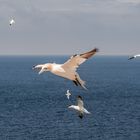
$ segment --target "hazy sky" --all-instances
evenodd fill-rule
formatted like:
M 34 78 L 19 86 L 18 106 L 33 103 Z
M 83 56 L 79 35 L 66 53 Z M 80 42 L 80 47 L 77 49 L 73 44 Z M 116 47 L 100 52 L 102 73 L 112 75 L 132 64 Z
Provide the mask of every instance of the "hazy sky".
M 68 54 L 81 53 L 89 50 L 97 46 L 100 50 L 100 54 L 114 55 L 112 54 L 120 55 L 124 54 L 128 55 L 140 53 L 140 0 L 0 0 L 0 55 L 11 54 L 25 54 L 23 55 L 36 54 L 40 55 L 43 54 L 47 55 L 50 54 Z M 9 22 L 10 18 L 15 18 L 16 23 L 10 27 Z

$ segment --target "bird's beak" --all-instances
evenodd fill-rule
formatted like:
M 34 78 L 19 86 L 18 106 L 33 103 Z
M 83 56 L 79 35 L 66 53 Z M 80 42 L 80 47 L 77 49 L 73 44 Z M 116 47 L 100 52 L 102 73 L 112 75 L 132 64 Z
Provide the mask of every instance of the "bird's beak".
M 33 66 L 32 69 L 35 70 L 39 71 L 39 75 L 40 74 L 45 71 L 44 70 L 42 67 L 41 67 L 37 65 L 35 66 Z
M 39 71 L 38 75 L 39 74 L 40 74 L 44 72 L 48 71 L 47 68 L 42 65 L 35 65 L 37 66 L 33 66 L 32 69 L 34 70 L 35 69 Z
M 34 71 L 34 69 L 38 69 L 38 70 L 42 69 L 42 66 L 38 65 L 34 65 L 32 68 Z
M 40 74 L 44 72 L 44 69 L 41 69 L 38 74 Z

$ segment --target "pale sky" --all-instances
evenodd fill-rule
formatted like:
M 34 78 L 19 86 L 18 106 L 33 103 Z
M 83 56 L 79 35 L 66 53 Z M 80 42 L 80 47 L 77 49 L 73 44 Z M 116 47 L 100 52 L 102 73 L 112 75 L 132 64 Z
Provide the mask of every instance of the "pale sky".
M 87 51 L 96 47 L 100 50 L 99 54 L 104 55 L 130 55 L 140 53 L 140 0 L 0 0 L 0 55 L 41 55 L 64 54 L 70 54 L 81 53 Z M 16 23 L 12 26 L 9 26 L 9 19 L 14 18 Z

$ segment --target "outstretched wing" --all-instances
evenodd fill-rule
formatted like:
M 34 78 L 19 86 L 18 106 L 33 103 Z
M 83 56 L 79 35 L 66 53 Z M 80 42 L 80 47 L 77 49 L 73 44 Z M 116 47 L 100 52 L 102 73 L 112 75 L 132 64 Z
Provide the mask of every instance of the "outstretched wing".
M 70 68 L 76 70 L 77 67 L 78 69 L 78 66 L 84 62 L 92 56 L 97 52 L 98 52 L 98 49 L 96 48 L 88 52 L 81 54 L 77 55 L 77 54 L 72 56 L 71 58 L 62 65 L 62 67 L 66 68 Z
M 83 108 L 84 104 L 81 96 L 78 96 L 77 99 L 77 101 L 79 108 Z
M 91 114 L 88 110 L 84 108 L 84 113 L 89 114 Z
M 127 59 L 129 60 L 133 59 L 137 57 L 140 57 L 140 54 L 136 54 L 138 55 L 135 55 Z

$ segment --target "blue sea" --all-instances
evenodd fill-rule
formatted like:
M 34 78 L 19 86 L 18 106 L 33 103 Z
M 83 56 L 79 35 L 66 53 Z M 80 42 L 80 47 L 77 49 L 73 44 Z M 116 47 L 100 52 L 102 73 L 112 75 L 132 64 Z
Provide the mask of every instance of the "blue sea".
M 32 70 L 32 66 L 37 64 L 50 62 L 63 63 L 70 57 L 68 56 L 1 56 L 0 59 L 0 140 L 140 140 L 140 59 L 137 59 L 129 61 L 127 56 L 95 56 L 87 61 L 79 67 L 78 71 L 82 79 L 86 81 L 87 91 L 79 87 L 77 87 L 70 81 L 56 76 L 48 72 L 38 75 L 37 71 Z M 76 99 L 78 95 L 83 97 L 85 108 L 91 113 L 90 115 L 86 114 L 81 120 L 75 111 L 68 109 L 68 105 L 76 104 Z M 65 93 L 69 89 L 72 94 L 69 100 L 67 99 Z

